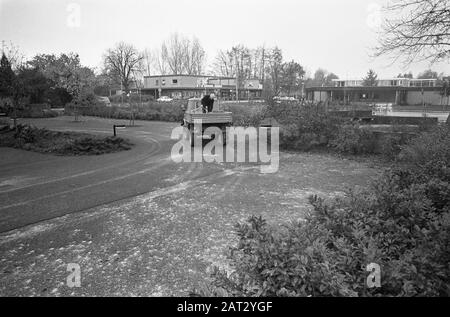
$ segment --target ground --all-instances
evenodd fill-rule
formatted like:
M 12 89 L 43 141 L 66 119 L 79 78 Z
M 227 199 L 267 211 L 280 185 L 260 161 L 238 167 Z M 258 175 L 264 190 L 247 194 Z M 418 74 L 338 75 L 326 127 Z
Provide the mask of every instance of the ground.
M 129 139 L 136 145 L 130 151 L 85 157 L 62 157 L 0 147 L 0 295 L 39 296 L 73 295 L 82 296 L 183 296 L 206 280 L 208 268 L 212 265 L 227 267 L 225 252 L 236 240 L 233 230 L 234 223 L 247 219 L 251 215 L 261 215 L 274 225 L 300 219 L 308 208 L 307 197 L 312 194 L 330 197 L 341 194 L 345 188 L 364 186 L 382 170 L 372 163 L 340 158 L 327 154 L 280 153 L 280 170 L 274 174 L 262 174 L 256 164 L 174 163 L 170 157 L 171 146 L 176 141 L 170 140 L 171 130 L 179 124 L 142 121 L 131 127 L 118 131 L 119 135 Z M 126 121 L 89 118 L 82 118 L 82 122 L 74 122 L 68 117 L 26 120 L 25 122 L 55 130 L 71 130 L 111 136 L 113 124 L 122 124 Z M 68 263 L 77 263 L 81 269 L 81 287 L 69 288 L 66 283 Z

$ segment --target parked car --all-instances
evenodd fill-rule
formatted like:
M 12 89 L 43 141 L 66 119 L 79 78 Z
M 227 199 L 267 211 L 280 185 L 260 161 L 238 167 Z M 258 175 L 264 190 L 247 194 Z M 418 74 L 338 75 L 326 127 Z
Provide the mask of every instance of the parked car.
M 98 96 L 97 99 L 97 101 L 105 106 L 110 107 L 111 105 L 111 103 L 108 97 L 104 97 Z
M 159 102 L 169 102 L 173 101 L 173 98 L 171 98 L 167 96 L 162 96 L 156 100 Z
M 294 97 L 282 96 L 283 97 L 279 96 L 276 96 L 273 98 L 276 103 L 287 102 L 298 102 L 299 100 Z

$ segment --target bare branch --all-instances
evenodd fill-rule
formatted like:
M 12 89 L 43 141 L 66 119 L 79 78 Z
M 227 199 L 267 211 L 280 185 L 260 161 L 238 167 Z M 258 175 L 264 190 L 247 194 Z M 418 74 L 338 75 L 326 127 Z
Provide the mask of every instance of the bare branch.
M 375 49 L 375 56 L 390 55 L 394 61 L 402 59 L 407 66 L 415 61 L 429 61 L 433 63 L 446 60 L 450 57 L 450 1 L 446 0 L 396 0 L 385 8 L 385 12 L 390 17 L 385 20 L 379 40 L 379 44 Z

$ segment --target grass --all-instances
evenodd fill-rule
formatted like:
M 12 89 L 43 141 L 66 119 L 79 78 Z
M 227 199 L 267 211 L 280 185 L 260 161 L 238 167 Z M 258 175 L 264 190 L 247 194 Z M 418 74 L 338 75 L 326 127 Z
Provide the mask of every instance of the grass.
M 42 153 L 49 153 L 59 155 L 97 155 L 122 151 L 131 149 L 132 145 L 128 140 L 118 137 L 101 137 L 85 133 L 71 132 L 63 132 L 53 131 L 46 129 L 41 129 L 27 125 L 18 125 L 17 130 L 6 127 L 0 129 L 0 147 L 9 147 L 31 151 Z

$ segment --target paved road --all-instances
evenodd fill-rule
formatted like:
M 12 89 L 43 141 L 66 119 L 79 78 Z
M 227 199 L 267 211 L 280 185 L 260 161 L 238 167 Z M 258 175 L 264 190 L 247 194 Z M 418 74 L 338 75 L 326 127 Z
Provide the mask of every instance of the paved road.
M 175 167 L 169 156 L 172 142 L 169 137 L 171 130 L 177 124 L 153 123 L 144 122 L 135 127 L 118 130 L 121 136 L 129 138 L 136 146 L 130 151 L 98 156 L 66 157 L 57 157 L 11 149 L 2 149 L 0 172 L 0 233 L 27 225 L 89 208 L 154 190 L 168 185 L 165 178 Z M 84 119 L 83 123 L 73 123 L 70 118 L 61 118 L 56 120 L 28 120 L 39 126 L 48 126 L 55 130 L 72 130 L 111 135 L 113 122 L 106 120 Z M 191 166 L 178 178 L 195 177 L 214 172 L 214 169 L 199 171 L 195 166 Z M 115 120 L 114 123 L 126 123 Z
M 313 193 L 326 197 L 341 195 L 345 187 L 363 186 L 379 172 L 368 164 L 334 157 L 329 155 L 280 153 L 281 166 L 277 174 L 262 174 L 256 164 L 174 163 L 170 158 L 171 145 L 175 142 L 170 139 L 171 130 L 178 124 L 155 122 L 136 122 L 136 126 L 119 131 L 119 135 L 129 138 L 135 145 L 132 150 L 99 156 L 66 157 L 41 154 L 0 147 L 0 295 L 36 295 L 40 296 L 73 295 L 134 295 L 143 296 L 184 295 L 205 280 L 210 265 L 228 266 L 224 251 L 237 240 L 232 229 L 236 222 L 243 221 L 251 215 L 263 215 L 270 223 L 277 224 L 300 219 L 308 208 L 307 197 Z M 113 123 L 127 123 L 116 120 L 85 118 L 76 124 L 68 116 L 49 119 L 29 120 L 33 124 L 55 130 L 72 130 L 111 135 Z M 66 283 L 68 262 L 80 265 L 82 273 L 82 287 L 70 289 Z

